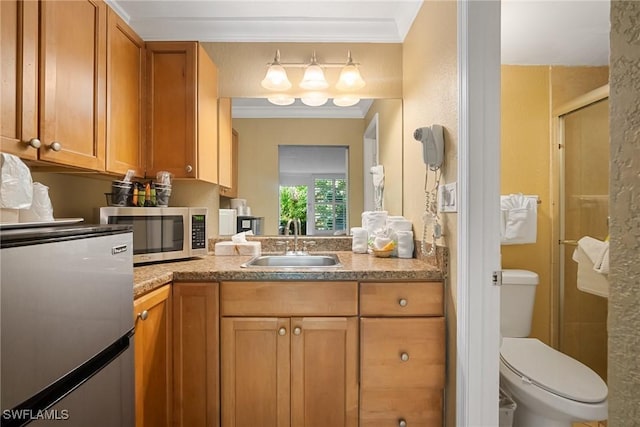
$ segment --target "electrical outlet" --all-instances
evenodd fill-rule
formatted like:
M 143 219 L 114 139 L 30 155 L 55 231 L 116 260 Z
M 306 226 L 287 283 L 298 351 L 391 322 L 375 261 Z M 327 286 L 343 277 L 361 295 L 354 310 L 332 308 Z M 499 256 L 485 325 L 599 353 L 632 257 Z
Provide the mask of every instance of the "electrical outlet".
M 439 187 L 439 202 L 438 204 L 440 212 L 457 212 L 457 181 L 452 183 L 444 184 Z

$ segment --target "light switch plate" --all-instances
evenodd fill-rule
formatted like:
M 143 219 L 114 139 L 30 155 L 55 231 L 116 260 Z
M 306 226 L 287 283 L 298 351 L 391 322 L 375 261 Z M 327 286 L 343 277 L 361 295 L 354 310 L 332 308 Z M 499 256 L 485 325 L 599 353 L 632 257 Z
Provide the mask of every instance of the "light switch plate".
M 457 212 L 457 181 L 452 183 L 444 184 L 439 187 L 438 201 L 438 205 L 440 212 Z

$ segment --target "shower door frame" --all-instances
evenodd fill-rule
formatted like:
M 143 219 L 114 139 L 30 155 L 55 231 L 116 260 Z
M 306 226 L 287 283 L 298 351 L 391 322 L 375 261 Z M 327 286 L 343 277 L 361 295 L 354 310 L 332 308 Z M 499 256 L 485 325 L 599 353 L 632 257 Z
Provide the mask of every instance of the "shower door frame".
M 551 195 L 553 203 L 552 220 L 552 282 L 551 303 L 551 342 L 554 348 L 559 349 L 561 342 L 563 315 L 562 311 L 564 303 L 564 272 L 565 246 L 574 244 L 564 240 L 564 225 L 562 213 L 564 209 L 565 184 L 564 179 L 564 167 L 564 116 L 571 113 L 606 99 L 609 97 L 609 85 L 607 84 L 578 97 L 567 103 L 553 110 L 552 117 L 552 154 Z

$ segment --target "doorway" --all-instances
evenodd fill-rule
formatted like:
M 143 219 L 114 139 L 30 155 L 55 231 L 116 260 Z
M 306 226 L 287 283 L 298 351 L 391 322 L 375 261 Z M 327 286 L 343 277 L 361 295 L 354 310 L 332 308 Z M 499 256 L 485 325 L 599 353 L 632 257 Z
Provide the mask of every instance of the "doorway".
M 558 232 L 557 247 L 554 257 L 558 266 L 556 277 L 557 307 L 557 332 L 559 350 L 588 366 L 606 380 L 607 376 L 607 298 L 579 290 L 577 286 L 577 264 L 572 258 L 578 240 L 586 235 L 604 241 L 608 238 L 609 168 L 609 112 L 608 85 L 595 90 L 572 101 L 554 112 L 559 145 L 556 173 L 554 173 L 554 187 L 558 189 L 558 224 L 554 225 Z

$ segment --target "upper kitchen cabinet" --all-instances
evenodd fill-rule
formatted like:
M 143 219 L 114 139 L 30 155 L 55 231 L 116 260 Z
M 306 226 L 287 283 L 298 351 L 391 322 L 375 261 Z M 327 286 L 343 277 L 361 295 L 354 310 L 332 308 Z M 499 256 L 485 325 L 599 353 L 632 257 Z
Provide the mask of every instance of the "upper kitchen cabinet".
M 145 177 L 145 115 L 143 102 L 145 89 L 144 79 L 146 59 L 144 42 L 113 10 L 109 9 L 108 14 L 107 53 L 107 86 L 106 171 L 115 174 L 124 174 L 130 169 L 134 170 L 137 177 Z
M 230 98 L 220 98 L 218 101 L 218 148 L 219 159 L 218 182 L 221 188 L 221 193 L 224 195 L 222 188 L 231 189 L 233 185 L 232 173 L 233 171 L 232 146 L 233 142 L 232 127 L 232 106 Z
M 38 90 L 38 3 L 33 1 L 1 0 L 0 6 L 1 37 L 0 38 L 2 57 L 0 72 L 1 89 L 0 106 L 0 151 L 15 154 L 25 159 L 37 160 L 40 143 L 38 136 L 38 114 L 37 110 Z
M 177 178 L 194 178 L 213 183 L 218 182 L 218 131 L 217 92 L 218 70 L 202 46 L 196 42 L 148 42 L 147 47 L 148 114 L 147 139 L 147 176 L 154 177 L 158 171 L 169 171 Z
M 40 133 L 42 144 L 38 158 L 50 162 L 100 171 L 105 170 L 105 126 L 107 5 L 100 0 L 79 0 L 75 1 L 40 1 L 40 50 Z
M 239 133 L 234 129 L 232 129 L 231 148 L 231 158 L 224 161 L 230 160 L 231 182 L 231 186 L 227 187 L 220 184 L 219 188 L 220 190 L 220 195 L 229 198 L 238 198 L 238 165 Z M 222 170 L 222 149 L 218 157 L 221 157 L 220 167 Z M 228 149 L 224 151 L 228 154 Z M 223 144 L 221 140 L 219 144 Z

